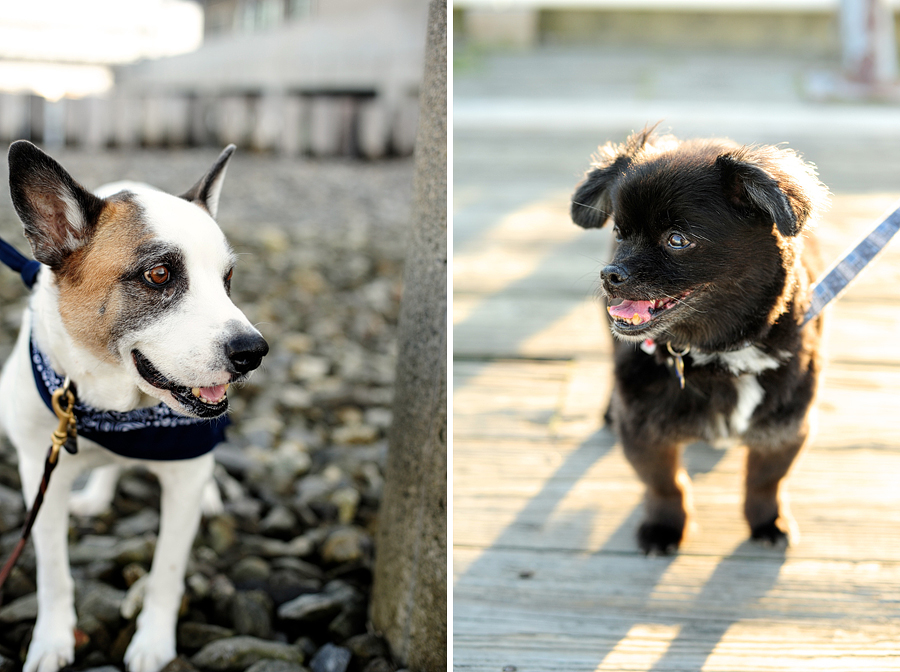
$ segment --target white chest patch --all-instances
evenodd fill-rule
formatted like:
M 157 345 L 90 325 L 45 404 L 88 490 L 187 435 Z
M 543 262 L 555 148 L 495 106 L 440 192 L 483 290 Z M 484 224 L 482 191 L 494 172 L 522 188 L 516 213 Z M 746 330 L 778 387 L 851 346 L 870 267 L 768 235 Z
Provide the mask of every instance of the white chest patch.
M 739 350 L 721 353 L 706 353 L 691 351 L 690 356 L 695 364 L 700 366 L 718 362 L 736 376 L 748 373 L 758 374 L 764 371 L 777 368 L 790 357 L 790 353 L 780 353 L 776 356 L 769 355 L 761 351 L 758 347 L 752 345 Z
M 734 384 L 737 394 L 737 403 L 727 422 L 728 435 L 742 434 L 749 428 L 751 417 L 764 398 L 765 393 L 758 380 L 758 375 L 764 371 L 776 369 L 790 357 L 790 353 L 779 353 L 775 356 L 769 355 L 752 345 L 740 350 L 722 353 L 705 353 L 691 352 L 690 356 L 695 364 L 700 366 L 715 363 L 722 365 L 735 376 Z

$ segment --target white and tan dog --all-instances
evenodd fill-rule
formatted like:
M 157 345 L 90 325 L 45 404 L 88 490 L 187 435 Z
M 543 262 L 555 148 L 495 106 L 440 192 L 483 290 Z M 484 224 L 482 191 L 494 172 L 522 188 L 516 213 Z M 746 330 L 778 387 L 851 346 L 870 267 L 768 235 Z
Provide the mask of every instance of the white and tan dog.
M 227 385 L 245 379 L 269 350 L 265 340 L 230 299 L 230 283 L 235 257 L 214 219 L 227 163 L 235 147 L 228 147 L 205 176 L 181 198 L 141 185 L 117 182 L 92 194 L 79 185 L 57 162 L 29 143 L 20 140 L 9 148 L 11 196 L 36 260 L 43 263 L 15 347 L 0 376 L 0 421 L 18 452 L 24 495 L 30 506 L 40 483 L 50 435 L 57 423 L 39 388 L 42 375 L 68 376 L 74 384 L 85 424 L 94 413 L 99 419 L 83 433 L 79 416 L 79 449 L 76 455 L 61 454 L 32 532 L 37 558 L 38 616 L 23 672 L 53 672 L 73 661 L 76 618 L 67 549 L 68 501 L 73 481 L 83 470 L 106 464 L 145 466 L 158 477 L 162 489 L 160 530 L 137 628 L 124 659 L 130 672 L 156 672 L 176 656 L 175 630 L 188 556 L 200 519 L 202 492 L 209 485 L 214 464 L 210 445 L 202 448 L 192 432 L 209 433 L 228 409 Z M 138 460 L 127 446 L 136 412 L 152 434 Z M 112 450 L 89 438 L 119 422 L 126 430 L 109 445 L 125 437 L 126 448 Z M 184 424 L 188 433 L 180 438 L 152 432 Z

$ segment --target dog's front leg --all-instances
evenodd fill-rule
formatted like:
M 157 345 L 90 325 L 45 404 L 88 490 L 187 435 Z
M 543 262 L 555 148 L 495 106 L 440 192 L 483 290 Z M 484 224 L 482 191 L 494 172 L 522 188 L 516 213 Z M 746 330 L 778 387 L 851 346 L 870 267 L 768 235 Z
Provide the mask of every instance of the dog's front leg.
M 61 454 L 50 481 L 32 531 L 37 563 L 38 614 L 23 672 L 55 672 L 74 660 L 74 630 L 76 623 L 72 580 L 68 560 L 68 499 L 72 484 L 80 469 L 68 455 Z M 43 476 L 44 462 L 35 452 L 20 451 L 20 472 L 24 495 L 29 506 L 33 503 Z
M 777 446 L 748 443 L 748 452 L 746 464 L 745 498 L 744 513 L 751 530 L 751 539 L 775 545 L 796 543 L 799 537 L 798 528 L 789 510 L 787 494 L 782 486 L 784 478 L 806 442 L 806 433 L 801 436 L 794 437 Z
M 667 554 L 677 549 L 684 538 L 692 508 L 690 479 L 680 463 L 681 446 L 677 444 L 665 444 L 652 441 L 644 437 L 625 434 L 622 439 L 625 454 L 646 486 L 645 499 L 645 518 L 638 530 L 638 544 L 645 554 Z
M 194 459 L 169 462 L 151 462 L 146 465 L 158 477 L 161 488 L 161 505 L 160 530 L 141 612 L 137 621 L 137 630 L 126 652 L 125 661 L 129 672 L 157 672 L 176 656 L 176 628 L 178 613 L 184 589 L 184 578 L 189 553 L 197 531 L 201 515 L 201 501 L 204 488 L 211 479 L 214 463 L 212 453 Z

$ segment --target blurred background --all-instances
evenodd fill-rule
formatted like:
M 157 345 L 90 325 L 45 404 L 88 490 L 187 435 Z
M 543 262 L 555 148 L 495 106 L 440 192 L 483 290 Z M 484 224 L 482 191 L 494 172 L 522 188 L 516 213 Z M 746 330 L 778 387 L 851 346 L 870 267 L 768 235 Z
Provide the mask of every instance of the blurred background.
M 816 228 L 823 259 L 827 265 L 871 228 L 900 196 L 900 101 L 897 70 L 897 3 L 869 0 L 454 0 L 454 265 L 454 658 L 457 669 L 710 670 L 889 669 L 897 658 L 896 603 L 884 598 L 897 586 L 900 496 L 895 484 L 900 468 L 900 360 L 893 345 L 900 330 L 900 249 L 896 240 L 829 311 L 828 362 L 819 401 L 819 433 L 787 482 L 803 538 L 787 552 L 750 545 L 741 512 L 744 449 L 691 445 L 684 451 L 700 526 L 676 558 L 643 558 L 636 550 L 635 533 L 641 518 L 642 488 L 602 420 L 611 382 L 610 335 L 597 295 L 599 273 L 609 258 L 610 231 L 582 231 L 568 217 L 570 197 L 598 147 L 652 124 L 681 138 L 723 136 L 744 143 L 784 144 L 811 161 L 832 193 L 832 207 Z
M 239 257 L 233 283 L 233 299 L 268 340 L 272 350 L 250 382 L 233 392 L 228 442 L 218 447 L 216 477 L 226 510 L 205 518 L 191 557 L 179 633 L 179 669 L 244 669 L 257 662 L 284 672 L 311 670 L 395 670 L 397 661 L 371 625 L 368 613 L 379 506 L 382 498 L 397 356 L 397 327 L 413 195 L 413 156 L 425 51 L 428 3 L 423 0 L 208 0 L 93 0 L 76 3 L 42 0 L 26 3 L 0 2 L 0 152 L 5 156 L 9 142 L 24 138 L 39 144 L 88 189 L 122 179 L 143 181 L 172 193 L 183 193 L 207 171 L 227 142 L 237 143 L 220 200 L 218 221 Z M 137 469 L 123 474 L 111 509 L 96 517 L 71 519 L 70 548 L 79 615 L 76 669 L 118 666 L 133 630 L 141 579 L 149 569 L 158 526 L 158 489 L 154 479 Z M 0 612 L 0 670 L 20 670 L 35 618 L 34 556 L 30 546 L 5 587 Z M 14 449 L 0 439 L 0 556 L 6 557 L 17 538 L 24 514 Z M 9 354 L 29 295 L 15 274 L 0 269 L 0 359 Z M 29 252 L 6 188 L 0 189 L 0 237 Z M 6 160 L 0 161 L 0 184 L 8 180 Z
M 425 3 L 420 0 L 384 0 L 374 3 L 357 0 L 91 0 L 81 3 L 39 0 L 27 3 L 1 3 L 0 16 L 0 142 L 26 138 L 50 147 L 66 145 L 92 147 L 236 145 L 288 154 L 384 156 L 410 154 L 414 143 L 424 48 Z

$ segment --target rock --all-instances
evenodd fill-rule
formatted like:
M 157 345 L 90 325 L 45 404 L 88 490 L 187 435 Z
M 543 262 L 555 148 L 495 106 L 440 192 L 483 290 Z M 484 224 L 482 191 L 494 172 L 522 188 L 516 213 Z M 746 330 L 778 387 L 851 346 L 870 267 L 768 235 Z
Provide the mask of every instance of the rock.
M 93 667 L 83 670 L 83 672 L 122 672 L 119 668 L 113 665 L 103 665 L 101 666 Z
M 7 624 L 12 624 L 36 619 L 38 609 L 37 594 L 33 593 L 22 597 L 0 608 L 0 623 Z
M 391 425 L 393 421 L 393 415 L 391 409 L 375 407 L 373 408 L 369 408 L 365 411 L 364 422 L 369 425 L 376 427 L 382 430 L 387 430 Z
M 369 633 L 363 633 L 351 637 L 344 642 L 344 646 L 350 650 L 354 657 L 364 661 L 378 657 L 386 658 L 389 654 L 387 646 L 383 639 L 376 635 Z
M 76 593 L 76 611 L 84 617 L 91 616 L 103 623 L 110 626 L 118 626 L 119 622 L 121 609 L 126 593 L 101 582 L 93 581 L 77 585 Z
M 322 580 L 304 578 L 302 574 L 290 569 L 279 569 L 273 571 L 267 583 L 267 591 L 277 606 L 294 599 L 302 594 L 317 593 L 322 590 Z
M 113 532 L 116 536 L 124 538 L 142 535 L 149 532 L 156 532 L 159 527 L 159 515 L 157 511 L 153 509 L 146 508 L 131 516 L 118 520 L 113 527 Z
M 14 672 L 18 666 L 11 658 L 8 658 L 1 653 L 0 654 L 0 672 Z
M 211 624 L 191 622 L 183 622 L 179 624 L 177 632 L 178 647 L 192 651 L 197 651 L 212 642 L 232 637 L 236 634 L 233 630 L 220 626 Z
M 322 545 L 320 552 L 323 562 L 330 564 L 340 564 L 359 560 L 364 557 L 367 549 L 371 547 L 371 540 L 361 529 L 354 527 L 342 527 L 331 532 Z
M 291 368 L 291 374 L 294 379 L 301 382 L 319 380 L 325 377 L 331 368 L 331 364 L 326 358 L 309 355 L 302 355 L 295 358 Z
M 207 525 L 207 531 L 209 539 L 209 545 L 216 553 L 220 555 L 224 553 L 236 543 L 236 536 L 234 519 L 227 515 L 222 515 L 212 518 Z
M 305 594 L 281 605 L 278 609 L 277 613 L 280 619 L 298 621 L 304 623 L 312 623 L 329 622 L 340 613 L 343 607 L 343 601 L 339 595 L 323 593 L 316 594 Z
M 293 410 L 302 410 L 311 408 L 313 405 L 313 395 L 306 389 L 299 385 L 287 385 L 281 389 L 280 402 L 287 408 Z
M 126 586 L 130 587 L 137 581 L 147 574 L 147 570 L 143 565 L 136 563 L 131 563 L 122 568 L 122 577 L 125 582 Z
M 257 556 L 246 556 L 236 563 L 231 572 L 231 578 L 235 585 L 248 584 L 258 584 L 267 580 L 271 572 L 271 569 L 268 563 L 263 559 Z
M 285 620 L 292 620 L 307 623 L 314 623 L 329 622 L 341 612 L 357 609 L 364 601 L 358 591 L 343 581 L 336 580 L 328 583 L 321 593 L 303 595 L 280 606 L 277 613 L 279 617 Z
M 390 661 L 383 657 L 379 657 L 368 662 L 363 669 L 362 672 L 395 672 L 395 666 Z
M 315 345 L 314 339 L 310 335 L 303 333 L 296 332 L 283 335 L 281 339 L 281 346 L 293 354 L 303 354 L 311 351 Z
M 280 557 L 284 556 L 297 557 L 305 557 L 311 555 L 315 549 L 316 543 L 310 536 L 305 535 L 297 537 L 287 542 L 260 536 L 247 535 L 243 540 L 246 552 L 254 553 L 263 557 Z
M 308 672 L 307 668 L 295 663 L 278 660 L 261 660 L 249 667 L 245 672 Z
M 177 656 L 163 667 L 159 672 L 197 672 L 197 668 L 190 664 L 187 659 L 181 656 Z
M 210 597 L 216 614 L 230 614 L 230 610 L 231 602 L 236 592 L 234 585 L 226 575 L 219 574 L 212 579 L 210 587 Z
M 369 444 L 377 440 L 379 433 L 378 429 L 374 426 L 361 424 L 346 425 L 335 428 L 332 433 L 332 440 L 338 444 Z
M 243 449 L 236 445 L 226 441 L 215 447 L 214 454 L 217 465 L 221 465 L 232 477 L 242 478 L 249 469 L 253 467 L 255 463 L 253 459 L 247 455 Z M 217 470 L 216 474 L 216 478 L 222 486 L 221 477 L 221 473 Z M 227 499 L 229 493 L 226 488 L 225 494 Z
M 187 659 L 181 656 L 178 656 L 164 666 L 159 672 L 197 672 L 197 668 L 190 664 Z
M 234 629 L 238 635 L 247 635 L 267 639 L 271 638 L 273 634 L 272 627 L 272 615 L 274 606 L 272 599 L 266 592 L 259 590 L 251 591 L 237 591 L 232 602 L 232 621 Z
M 322 646 L 310 662 L 310 668 L 312 672 L 345 672 L 349 665 L 352 655 L 348 649 L 328 643 Z
M 151 564 L 155 548 L 155 538 L 149 537 L 136 537 L 123 539 L 118 542 L 114 549 L 114 561 L 118 564 L 122 566 L 132 563 L 137 563 L 147 565 Z
M 24 523 L 25 506 L 21 493 L 3 485 L 0 485 L 0 533 L 16 529 Z
M 342 524 L 348 525 L 354 520 L 360 500 L 360 494 L 355 488 L 349 487 L 340 488 L 332 493 L 330 500 L 337 508 L 338 512 L 338 521 Z
M 301 665 L 303 661 L 303 655 L 298 649 L 287 644 L 263 640 L 255 637 L 239 636 L 212 642 L 204 647 L 189 661 L 198 668 L 215 672 L 242 672 L 255 663 L 261 660 L 280 660 Z
M 297 517 L 285 506 L 280 505 L 272 508 L 270 512 L 266 516 L 260 523 L 260 531 L 267 536 L 273 536 L 281 538 L 286 536 L 290 537 L 298 524 Z
M 209 595 L 211 588 L 211 582 L 207 577 L 199 573 L 192 573 L 186 580 L 186 585 L 197 598 L 202 599 Z

